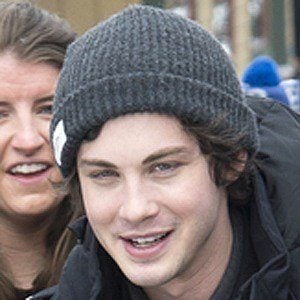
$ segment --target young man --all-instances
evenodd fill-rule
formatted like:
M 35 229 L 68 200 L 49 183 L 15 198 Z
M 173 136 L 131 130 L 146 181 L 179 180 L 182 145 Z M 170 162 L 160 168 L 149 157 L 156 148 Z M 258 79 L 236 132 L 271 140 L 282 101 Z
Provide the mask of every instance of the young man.
M 258 148 L 258 133 L 255 115 L 247 105 L 230 61 L 218 42 L 197 24 L 162 10 L 143 6 L 132 6 L 92 29 L 76 41 L 69 49 L 56 94 L 51 133 L 56 160 L 73 193 L 78 195 L 77 201 L 83 201 L 87 217 L 79 221 L 74 228 L 80 241 L 69 257 L 54 298 L 61 299 L 290 299 L 300 291 L 291 285 L 290 254 L 275 221 L 262 178 L 253 165 L 253 159 Z

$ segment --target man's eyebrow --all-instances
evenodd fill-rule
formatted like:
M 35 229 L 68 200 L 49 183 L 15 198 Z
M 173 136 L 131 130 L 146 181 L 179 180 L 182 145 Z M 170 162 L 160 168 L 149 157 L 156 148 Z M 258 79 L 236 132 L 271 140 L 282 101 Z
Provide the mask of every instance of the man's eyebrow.
M 79 167 L 83 167 L 90 166 L 95 167 L 112 168 L 116 169 L 118 167 L 113 164 L 104 160 L 92 159 L 82 159 L 81 161 L 80 159 Z
M 167 149 L 161 150 L 153 154 L 152 154 L 144 160 L 143 160 L 142 164 L 148 164 L 154 161 L 164 158 L 168 156 L 179 154 L 188 154 L 189 152 L 186 148 L 182 147 L 176 147 L 178 148 Z M 97 167 L 110 168 L 117 169 L 117 166 L 112 163 L 109 162 L 104 160 L 92 159 L 81 159 L 79 163 L 79 167 L 84 167 L 88 166 Z
M 143 159 L 143 164 L 148 164 L 152 162 L 169 156 L 179 154 L 186 154 L 190 152 L 185 148 L 183 147 L 177 147 L 175 148 L 161 150 L 153 154 L 152 154 L 144 160 Z

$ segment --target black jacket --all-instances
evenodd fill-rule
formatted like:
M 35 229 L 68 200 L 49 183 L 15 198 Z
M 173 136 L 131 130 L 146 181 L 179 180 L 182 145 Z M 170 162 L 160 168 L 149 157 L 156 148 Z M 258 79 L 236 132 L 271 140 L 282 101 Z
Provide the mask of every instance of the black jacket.
M 240 286 L 234 299 L 250 299 L 254 300 L 279 299 L 300 299 L 300 158 L 300 115 L 273 101 L 263 100 L 256 98 L 249 98 L 249 104 L 257 114 L 261 139 L 261 146 L 256 161 L 257 169 L 253 175 L 253 199 L 247 207 L 250 218 L 250 227 L 251 237 L 259 265 L 259 270 Z M 105 251 L 99 246 L 85 217 L 83 217 L 73 225 L 73 229 L 77 236 L 79 243 L 72 251 L 66 263 L 58 288 L 51 291 L 43 291 L 31 299 L 46 299 L 51 296 L 55 300 L 64 300 L 129 299 L 128 292 L 128 285 L 136 295 L 136 299 L 143 299 L 143 292 L 128 282 L 116 265 Z M 104 290 L 110 290 L 110 294 L 101 295 Z

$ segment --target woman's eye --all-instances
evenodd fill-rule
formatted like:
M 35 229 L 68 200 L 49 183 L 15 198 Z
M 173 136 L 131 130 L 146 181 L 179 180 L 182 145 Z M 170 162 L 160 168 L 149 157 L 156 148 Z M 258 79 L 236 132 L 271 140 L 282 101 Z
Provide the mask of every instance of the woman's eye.
M 0 111 L 0 119 L 2 119 L 8 116 L 10 114 L 6 111 Z
M 42 114 L 51 115 L 52 115 L 53 110 L 53 106 L 52 104 L 50 105 L 51 104 L 43 106 L 38 109 L 38 113 Z

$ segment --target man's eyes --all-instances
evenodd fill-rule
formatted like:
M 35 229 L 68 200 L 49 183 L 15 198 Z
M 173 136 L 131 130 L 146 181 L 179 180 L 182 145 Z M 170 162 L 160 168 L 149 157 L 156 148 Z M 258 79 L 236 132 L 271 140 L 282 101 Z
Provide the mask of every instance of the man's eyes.
M 89 177 L 95 179 L 104 180 L 108 179 L 115 178 L 119 177 L 119 173 L 114 170 L 108 170 L 110 169 L 106 170 L 94 171 L 89 174 Z
M 157 163 L 151 166 L 150 169 L 150 174 L 158 175 L 161 176 L 166 175 L 170 175 L 174 173 L 179 167 L 183 165 L 182 163 L 178 162 L 160 162 L 162 163 Z
M 163 162 L 152 164 L 142 171 L 146 176 L 155 177 L 166 177 L 174 175 L 180 167 L 184 165 L 185 164 L 181 162 L 177 162 L 173 161 L 175 162 Z M 117 170 L 111 169 L 103 169 L 101 170 L 92 170 L 88 173 L 88 177 L 89 177 L 94 180 L 101 182 L 109 182 L 117 180 L 121 177 L 121 175 Z

